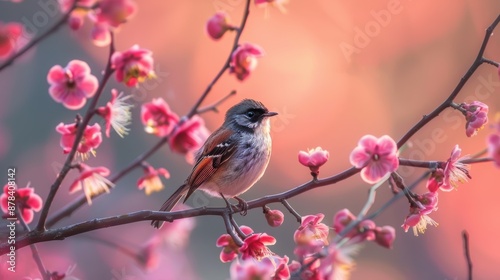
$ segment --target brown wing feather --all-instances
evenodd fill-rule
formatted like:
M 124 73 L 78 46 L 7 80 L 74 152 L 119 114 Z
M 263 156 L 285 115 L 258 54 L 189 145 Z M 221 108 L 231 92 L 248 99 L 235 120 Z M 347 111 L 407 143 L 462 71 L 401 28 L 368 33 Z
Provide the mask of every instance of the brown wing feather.
M 232 156 L 236 147 L 234 141 L 232 141 L 231 136 L 233 132 L 227 129 L 223 130 L 220 128 L 212 134 L 207 140 L 202 152 L 199 156 L 191 174 L 187 179 L 187 183 L 190 187 L 183 202 L 185 202 L 190 195 L 202 184 L 212 177 L 218 169 L 221 166 Z

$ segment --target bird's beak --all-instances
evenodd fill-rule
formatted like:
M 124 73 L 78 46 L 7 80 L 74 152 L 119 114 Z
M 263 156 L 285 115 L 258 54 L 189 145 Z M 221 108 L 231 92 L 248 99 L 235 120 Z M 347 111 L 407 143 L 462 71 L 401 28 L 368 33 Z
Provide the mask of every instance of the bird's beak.
M 271 117 L 279 114 L 276 112 L 268 112 L 266 113 L 265 113 L 261 116 L 267 117 Z

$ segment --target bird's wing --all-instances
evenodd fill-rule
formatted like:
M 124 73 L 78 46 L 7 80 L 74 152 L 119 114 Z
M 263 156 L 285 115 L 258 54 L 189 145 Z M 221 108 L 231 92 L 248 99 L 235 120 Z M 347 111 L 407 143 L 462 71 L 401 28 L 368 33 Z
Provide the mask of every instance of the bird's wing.
M 202 184 L 214 175 L 219 168 L 232 157 L 236 148 L 236 144 L 231 135 L 233 135 L 233 131 L 226 129 L 225 130 L 219 129 L 212 134 L 207 140 L 201 154 L 199 155 L 195 165 L 191 174 L 187 180 L 187 183 L 190 187 L 184 201 Z

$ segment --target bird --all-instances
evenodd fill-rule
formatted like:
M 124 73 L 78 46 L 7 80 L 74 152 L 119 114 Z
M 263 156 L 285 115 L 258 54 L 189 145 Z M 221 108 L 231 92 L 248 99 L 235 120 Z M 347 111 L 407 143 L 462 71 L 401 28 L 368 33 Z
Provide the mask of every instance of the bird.
M 183 203 L 197 190 L 201 190 L 212 196 L 220 196 L 227 202 L 226 197 L 235 198 L 246 212 L 246 202 L 238 197 L 240 195 L 250 189 L 263 175 L 270 161 L 272 146 L 270 117 L 278 115 L 278 113 L 269 111 L 261 102 L 251 99 L 245 99 L 227 110 L 222 126 L 211 134 L 196 154 L 194 167 L 184 183 L 164 202 L 159 211 L 170 211 L 185 196 Z M 164 222 L 159 220 L 152 220 L 151 225 L 156 228 L 161 228 Z

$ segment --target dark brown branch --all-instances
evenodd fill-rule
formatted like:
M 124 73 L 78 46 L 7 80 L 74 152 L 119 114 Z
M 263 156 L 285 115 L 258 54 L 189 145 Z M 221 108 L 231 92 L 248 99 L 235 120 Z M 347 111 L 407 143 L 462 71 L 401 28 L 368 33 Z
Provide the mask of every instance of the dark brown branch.
M 197 114 L 199 108 L 204 100 L 208 95 L 215 84 L 229 67 L 230 67 L 230 63 L 232 55 L 234 51 L 238 46 L 240 38 L 246 24 L 250 11 L 250 0 L 246 0 L 246 4 L 244 10 L 244 14 L 240 25 L 236 31 L 236 33 L 232 47 L 226 60 L 222 67 L 207 87 L 195 104 L 191 109 L 187 115 L 187 118 L 190 118 L 196 114 Z
M 433 119 L 435 118 L 450 105 L 466 83 L 481 64 L 485 62 L 483 58 L 484 53 L 489 40 L 493 31 L 500 21 L 500 16 L 499 14 L 492 24 L 486 29 L 485 36 L 482 43 L 479 51 L 474 61 L 465 74 L 461 79 L 452 92 L 444 102 L 435 109 L 428 115 L 424 115 L 422 119 L 409 130 L 398 142 L 398 148 L 402 147 L 413 135 Z
M 473 278 L 473 269 L 472 260 L 470 255 L 469 240 L 469 235 L 467 231 L 465 230 L 462 231 L 463 244 L 464 248 L 464 252 L 467 264 L 468 275 L 467 279 L 470 280 L 474 279 Z
M 71 150 L 67 157 L 62 169 L 57 178 L 51 187 L 49 193 L 42 209 L 38 223 L 34 231 L 45 231 L 45 222 L 53 200 L 62 182 L 70 170 L 71 169 L 73 160 L 77 151 L 78 146 L 86 127 L 90 121 L 99 99 L 107 82 L 115 70 L 112 69 L 111 57 L 115 51 L 114 44 L 114 37 L 111 31 L 111 39 L 108 58 L 106 67 L 98 88 L 89 106 L 83 119 L 79 125 L 75 138 L 75 141 Z
M 287 209 L 296 219 L 298 223 L 301 223 L 302 221 L 302 217 L 289 203 L 286 199 L 282 199 L 281 202 Z

